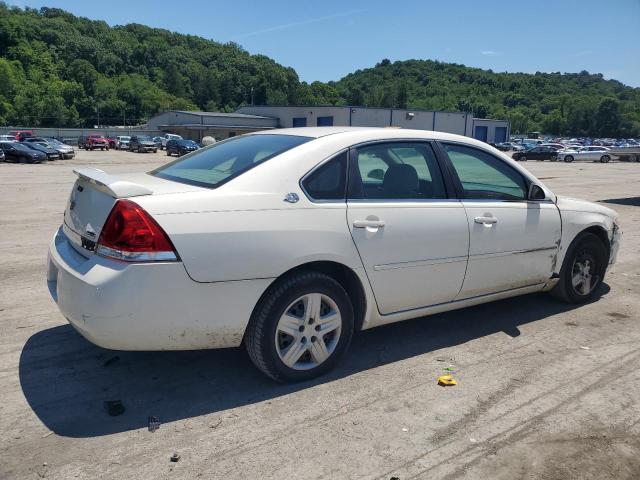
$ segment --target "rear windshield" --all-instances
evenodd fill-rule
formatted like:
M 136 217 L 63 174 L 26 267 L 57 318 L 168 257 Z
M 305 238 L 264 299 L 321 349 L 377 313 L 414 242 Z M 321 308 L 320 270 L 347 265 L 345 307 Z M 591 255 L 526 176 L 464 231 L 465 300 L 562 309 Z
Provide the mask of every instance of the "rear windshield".
M 257 165 L 312 139 L 311 137 L 261 134 L 237 137 L 206 147 L 159 168 L 149 173 L 158 177 L 192 185 L 214 188 L 226 182 Z

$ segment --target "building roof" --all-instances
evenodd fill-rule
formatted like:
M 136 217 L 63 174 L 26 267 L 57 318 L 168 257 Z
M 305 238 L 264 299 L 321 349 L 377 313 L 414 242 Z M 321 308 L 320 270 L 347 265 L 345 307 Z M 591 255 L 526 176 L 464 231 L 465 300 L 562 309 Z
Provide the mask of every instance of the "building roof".
M 171 112 L 194 115 L 198 116 L 215 117 L 225 117 L 240 118 L 269 119 L 273 119 L 273 117 L 255 115 L 232 112 L 231 113 L 219 112 L 192 111 L 172 110 L 168 112 Z

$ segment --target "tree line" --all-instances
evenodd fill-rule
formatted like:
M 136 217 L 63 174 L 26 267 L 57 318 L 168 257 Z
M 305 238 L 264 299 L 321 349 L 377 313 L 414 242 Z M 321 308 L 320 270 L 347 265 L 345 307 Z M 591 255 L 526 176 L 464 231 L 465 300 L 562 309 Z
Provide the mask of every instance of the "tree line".
M 75 127 L 102 124 L 139 124 L 161 111 L 173 109 L 219 111 L 232 111 L 243 105 L 360 105 L 382 107 L 469 111 L 476 117 L 510 119 L 514 134 L 537 130 L 560 135 L 619 137 L 640 137 L 640 90 L 586 71 L 578 73 L 501 73 L 431 60 L 383 61 L 371 68 L 357 71 L 335 82 L 301 82 L 294 69 L 280 65 L 264 55 L 252 55 L 235 43 L 223 44 L 192 35 L 185 35 L 136 24 L 111 27 L 104 22 L 78 17 L 60 9 L 46 7 L 39 9 L 10 7 L 0 1 L 0 125 Z

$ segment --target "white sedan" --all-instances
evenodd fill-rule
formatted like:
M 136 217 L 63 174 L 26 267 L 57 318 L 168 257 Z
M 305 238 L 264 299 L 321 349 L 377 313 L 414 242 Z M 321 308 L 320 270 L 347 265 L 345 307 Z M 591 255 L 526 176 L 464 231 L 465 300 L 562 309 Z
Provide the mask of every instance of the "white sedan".
M 234 347 L 244 344 L 256 366 L 277 381 L 297 381 L 316 376 L 333 367 L 347 348 L 355 331 L 523 294 L 546 291 L 565 301 L 577 303 L 589 301 L 616 257 L 620 235 L 615 212 L 598 204 L 557 196 L 513 160 L 484 143 L 467 137 L 428 131 L 327 127 L 286 129 L 242 135 L 204 148 L 147 173 L 113 176 L 93 168 L 79 169 L 62 222 L 50 246 L 47 278 L 50 290 L 62 314 L 88 340 L 105 348 L 125 350 L 166 350 Z
M 569 163 L 581 160 L 594 161 L 598 161 L 602 163 L 608 163 L 611 159 L 613 155 L 610 153 L 609 148 L 600 146 L 587 146 L 576 149 L 578 150 L 572 149 L 562 150 L 557 153 L 557 160 Z

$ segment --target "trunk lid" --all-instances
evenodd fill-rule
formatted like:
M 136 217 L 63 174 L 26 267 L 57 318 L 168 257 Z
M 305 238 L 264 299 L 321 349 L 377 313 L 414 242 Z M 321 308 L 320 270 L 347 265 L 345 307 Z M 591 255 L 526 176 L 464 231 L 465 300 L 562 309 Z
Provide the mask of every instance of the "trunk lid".
M 87 257 L 93 253 L 102 228 L 117 199 L 124 198 L 132 198 L 149 195 L 156 195 L 205 190 L 199 187 L 183 184 L 159 178 L 145 173 L 120 175 L 116 176 L 94 168 L 82 168 L 73 171 L 78 177 L 73 187 L 65 210 L 64 217 L 63 231 L 74 247 L 78 252 Z

